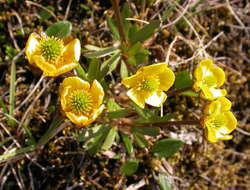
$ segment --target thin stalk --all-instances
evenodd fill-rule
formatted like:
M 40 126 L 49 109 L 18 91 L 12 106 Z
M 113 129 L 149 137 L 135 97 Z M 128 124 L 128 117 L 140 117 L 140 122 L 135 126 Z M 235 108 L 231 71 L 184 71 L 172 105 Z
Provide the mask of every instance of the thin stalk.
M 123 43 L 127 44 L 127 40 L 125 35 L 123 22 L 122 19 L 120 12 L 119 5 L 119 0 L 111 0 L 112 6 L 114 10 L 116 23 L 117 23 L 118 29 L 121 39 Z
M 14 117 L 15 99 L 15 97 L 16 83 L 15 85 L 16 81 L 16 62 L 14 61 L 12 61 L 11 66 L 11 77 L 10 81 L 9 96 L 9 115 L 12 117 Z M 16 125 L 15 124 L 15 121 L 11 119 L 10 118 L 8 124 L 12 126 Z

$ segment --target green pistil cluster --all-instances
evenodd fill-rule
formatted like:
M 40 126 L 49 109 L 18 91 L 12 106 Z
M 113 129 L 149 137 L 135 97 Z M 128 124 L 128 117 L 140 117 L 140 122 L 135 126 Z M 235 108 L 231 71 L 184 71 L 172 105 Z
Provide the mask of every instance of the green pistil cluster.
M 45 39 L 41 42 L 41 44 L 40 48 L 42 56 L 44 57 L 46 61 L 54 61 L 61 55 L 63 47 L 62 42 L 58 39 L 53 37 L 49 37 Z
M 213 76 L 208 76 L 206 77 L 205 77 L 203 81 L 208 87 L 212 87 L 216 85 L 217 81 L 215 77 Z
M 141 83 L 140 88 L 145 91 L 150 92 L 152 92 L 158 89 L 159 85 L 159 80 L 156 78 L 147 78 L 149 79 L 144 79 Z
M 92 110 L 93 102 L 91 96 L 88 92 L 80 91 L 82 90 L 77 90 L 72 93 L 71 100 L 71 107 L 74 112 L 79 113 L 83 113 L 85 114 Z

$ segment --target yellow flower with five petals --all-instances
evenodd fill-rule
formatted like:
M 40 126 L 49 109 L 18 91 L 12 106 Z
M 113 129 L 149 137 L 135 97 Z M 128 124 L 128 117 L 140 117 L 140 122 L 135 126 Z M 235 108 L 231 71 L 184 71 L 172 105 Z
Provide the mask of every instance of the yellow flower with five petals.
M 208 141 L 212 142 L 216 142 L 219 140 L 228 140 L 232 139 L 232 135 L 230 135 L 231 132 L 236 129 L 237 124 L 237 120 L 233 114 L 230 110 L 231 106 L 231 102 L 226 98 L 224 97 L 220 97 L 208 104 L 205 109 L 205 114 L 206 114 L 203 121 L 203 125 L 205 129 L 205 134 Z
M 94 80 L 91 86 L 87 81 L 85 81 L 78 77 L 69 77 L 64 79 L 60 87 L 60 98 L 61 106 L 63 111 L 70 120 L 75 124 L 80 127 L 88 125 L 94 121 L 95 121 L 97 117 L 101 114 L 105 106 L 102 104 L 104 96 L 104 92 L 102 87 L 100 83 L 96 80 Z
M 80 42 L 77 38 L 69 42 L 65 39 L 61 39 L 54 37 L 50 37 L 43 33 L 39 35 L 35 33 L 31 33 L 25 48 L 25 53 L 30 64 L 34 66 L 39 67 L 43 72 L 45 76 L 50 76 L 54 77 L 74 69 L 77 65 L 80 58 L 81 47 L 80 46 Z
M 168 67 L 166 63 L 157 63 L 159 64 L 155 64 L 147 66 L 141 67 L 136 73 L 136 74 L 129 77 L 123 79 L 121 83 L 126 86 L 126 87 L 131 88 L 127 93 L 128 97 L 133 101 L 139 106 L 144 109 L 146 103 L 152 106 L 159 107 L 164 103 L 167 98 L 167 95 L 162 91 L 166 91 L 173 85 L 175 78 L 175 76 L 173 72 Z
M 225 80 L 225 75 L 224 71 L 220 68 L 214 65 L 212 61 L 212 60 L 207 59 L 209 60 L 202 60 L 198 66 L 196 68 L 194 72 L 195 81 L 193 87 L 196 92 L 202 91 L 201 92 L 201 97 L 205 99 L 212 100 L 218 97 L 222 97 L 226 95 L 227 93 L 225 89 L 217 89 L 220 87 L 224 84 Z

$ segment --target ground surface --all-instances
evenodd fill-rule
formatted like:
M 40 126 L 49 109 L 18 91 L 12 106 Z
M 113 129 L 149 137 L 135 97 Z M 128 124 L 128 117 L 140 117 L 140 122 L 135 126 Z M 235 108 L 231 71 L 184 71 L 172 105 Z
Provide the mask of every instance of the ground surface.
M 136 1 L 128 1 L 133 11 L 134 17 L 140 20 L 149 21 L 155 19 L 163 19 L 164 13 L 167 18 L 161 25 L 161 29 L 157 32 L 148 46 L 151 52 L 149 63 L 165 60 L 168 49 L 171 48 L 170 60 L 169 65 L 175 70 L 192 70 L 199 59 L 198 51 L 202 48 L 226 72 L 227 80 L 225 87 L 228 92 L 228 97 L 233 103 L 232 109 L 238 120 L 238 130 L 233 132 L 233 140 L 212 144 L 203 140 L 202 129 L 195 126 L 169 127 L 164 129 L 164 136 L 177 136 L 183 134 L 188 137 L 189 144 L 185 145 L 181 151 L 169 159 L 165 165 L 170 173 L 170 178 L 173 182 L 173 189 L 212 190 L 245 190 L 250 189 L 250 140 L 249 135 L 250 95 L 249 91 L 250 67 L 250 2 L 246 0 L 233 0 L 225 1 L 221 0 L 181 1 L 177 5 L 170 1 L 149 1 L 145 4 L 141 0 Z M 91 156 L 82 148 L 82 144 L 74 138 L 80 131 L 70 123 L 65 123 L 66 127 L 42 147 L 31 152 L 27 155 L 14 156 L 9 159 L 1 161 L 0 184 L 0 189 L 125 189 L 132 184 L 136 184 L 144 178 L 141 189 L 158 189 L 157 184 L 152 175 L 160 170 L 152 166 L 152 159 L 146 150 L 141 149 L 136 154 L 142 161 L 137 172 L 129 177 L 125 177 L 121 174 L 119 169 L 124 160 L 114 159 L 109 159 L 107 155 L 99 154 Z M 37 1 L 0 0 L 0 94 L 4 104 L 9 105 L 9 93 L 11 62 L 18 52 L 22 51 L 31 32 L 40 32 L 58 20 L 68 19 L 73 25 L 72 35 L 79 38 L 82 45 L 90 44 L 102 47 L 112 45 L 112 39 L 104 17 L 113 14 L 111 3 L 104 1 L 79 0 Z M 36 93 L 19 109 L 15 111 L 15 119 L 29 126 L 35 140 L 39 139 L 46 131 L 54 118 L 61 113 L 52 111 L 59 107 L 58 96 L 58 85 L 65 77 L 74 73 L 69 73 L 54 79 L 45 79 L 40 85 Z M 38 81 L 41 73 L 30 69 L 24 55 L 21 55 L 16 63 L 16 108 L 23 102 Z M 22 127 L 8 125 L 1 105 L 0 110 L 0 136 L 1 154 L 15 148 L 25 147 L 30 144 L 26 140 L 28 135 Z M 195 117 L 201 115 L 199 109 L 205 102 L 181 96 L 170 97 L 166 107 L 174 112 L 181 114 L 182 118 Z M 117 143 L 110 151 L 121 153 L 124 148 Z M 44 7 L 52 10 L 53 16 L 43 11 Z M 114 73 L 116 85 L 120 81 L 119 74 Z M 86 59 L 82 56 L 80 63 L 86 68 Z M 35 99 L 35 104 L 29 107 Z M 182 103 L 188 107 L 183 107 Z

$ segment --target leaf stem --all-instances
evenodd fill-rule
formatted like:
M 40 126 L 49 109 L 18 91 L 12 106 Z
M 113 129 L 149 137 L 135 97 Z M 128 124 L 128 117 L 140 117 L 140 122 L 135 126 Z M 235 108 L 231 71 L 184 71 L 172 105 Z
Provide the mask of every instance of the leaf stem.
M 112 6 L 115 14 L 115 18 L 118 28 L 119 33 L 122 41 L 123 42 L 126 44 L 127 44 L 127 40 L 125 35 L 124 28 L 121 15 L 120 13 L 119 4 L 119 0 L 111 0 Z

